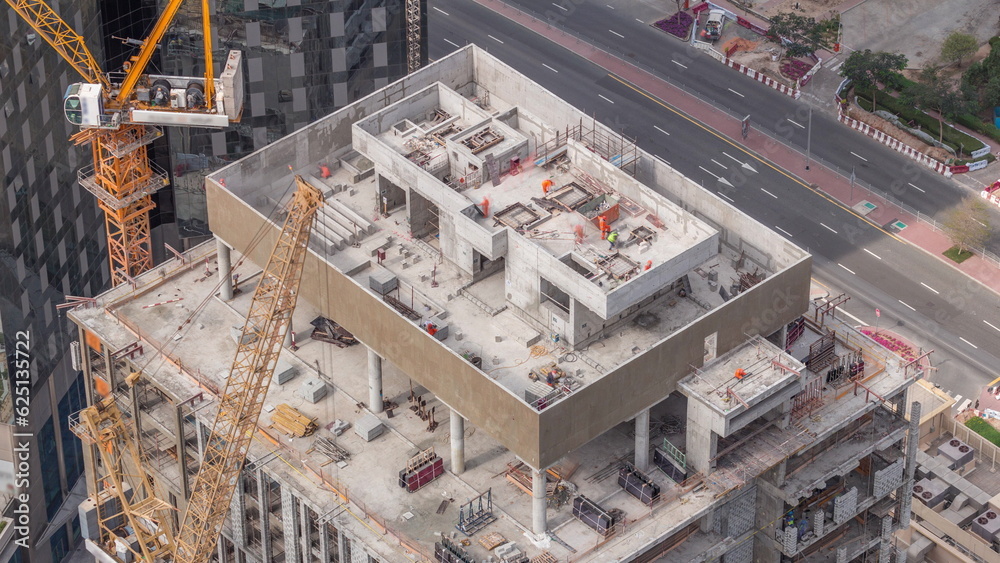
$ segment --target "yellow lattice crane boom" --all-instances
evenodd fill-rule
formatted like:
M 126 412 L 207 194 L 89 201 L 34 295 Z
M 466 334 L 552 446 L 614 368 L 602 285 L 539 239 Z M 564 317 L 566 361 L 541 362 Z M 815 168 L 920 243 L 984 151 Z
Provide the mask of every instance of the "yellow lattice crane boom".
M 153 485 L 143 465 L 143 459 L 133 425 L 118 407 L 114 393 L 77 414 L 69 427 L 85 442 L 97 447 L 103 464 L 93 470 L 92 481 L 100 538 L 96 543 L 117 561 L 139 560 L 148 562 L 170 560 L 176 563 L 207 563 L 211 558 L 222 529 L 263 403 L 298 296 L 305 258 L 314 219 L 323 199 L 321 191 L 296 174 L 297 188 L 289 205 L 288 213 L 252 298 L 249 311 L 210 433 L 205 442 L 204 453 L 180 528 L 175 535 L 170 528 L 172 505 L 156 497 Z M 132 536 L 123 548 L 118 541 L 123 525 L 129 525 Z M 137 371 L 126 378 L 126 384 L 133 385 L 141 376 Z M 122 556 L 123 549 L 131 553 L 131 558 Z
M 132 436 L 133 429 L 121 412 L 115 401 L 116 397 L 112 394 L 96 404 L 80 411 L 70 423 L 71 430 L 85 443 L 95 446 L 100 453 L 103 469 L 100 475 L 95 472 L 90 475 L 95 493 L 95 507 L 102 548 L 109 553 L 130 553 L 133 561 L 151 561 L 168 558 L 174 550 L 173 535 L 169 526 L 173 506 L 155 496 L 152 483 L 142 464 L 142 460 L 138 447 Z M 128 524 L 135 541 L 117 541 L 122 524 Z M 114 497 L 118 502 L 107 502 Z
M 176 541 L 175 563 L 202 563 L 208 561 L 219 537 L 247 452 L 297 299 L 312 222 L 323 199 L 321 192 L 296 174 L 297 189 L 293 197 L 286 220 L 253 296 L 246 321 L 212 429 L 204 449 L 204 455 Z
M 241 117 L 243 97 L 241 58 L 239 51 L 230 52 L 219 80 L 214 77 L 208 0 L 201 0 L 206 68 L 204 77 L 177 77 L 146 74 L 146 69 L 159 43 L 184 0 L 169 0 L 149 36 L 141 44 L 139 53 L 128 60 L 122 82 L 114 82 L 102 69 L 88 48 L 84 39 L 53 11 L 44 0 L 5 0 L 9 6 L 70 64 L 86 81 L 70 85 L 64 96 L 64 111 L 68 120 L 84 129 L 71 138 L 78 144 L 92 144 L 93 164 L 78 170 L 79 183 L 97 197 L 99 207 L 105 212 L 112 285 L 119 285 L 153 266 L 150 242 L 149 213 L 155 206 L 150 195 L 168 184 L 167 173 L 150 163 L 146 146 L 162 134 L 158 126 L 224 127 Z

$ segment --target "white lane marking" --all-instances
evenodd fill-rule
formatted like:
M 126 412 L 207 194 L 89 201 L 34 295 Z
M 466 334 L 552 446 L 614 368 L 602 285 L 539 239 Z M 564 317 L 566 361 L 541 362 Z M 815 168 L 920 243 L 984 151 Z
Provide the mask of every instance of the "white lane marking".
M 864 325 L 866 323 L 856 316 L 841 308 L 837 308 L 837 311 L 841 312 L 850 317 L 854 320 L 860 324 Z
M 927 193 L 922 189 L 915 185 L 911 183 L 908 183 L 908 185 L 918 190 L 923 193 Z
M 663 133 L 669 136 L 670 134 L 670 133 L 664 130 L 659 127 L 654 125 L 654 128 L 662 133 Z
M 671 62 L 685 69 L 689 68 L 688 67 L 674 60 L 671 60 Z
M 741 97 L 742 98 L 746 97 L 742 94 L 736 91 L 731 88 L 727 88 L 728 90 Z
M 724 165 L 714 159 L 710 159 L 711 161 L 721 167 L 726 170 L 728 170 L 728 168 Z
M 778 226 L 775 226 L 775 228 L 782 232 L 790 237 L 793 237 L 793 235 L 787 231 Z
M 488 34 L 488 37 L 502 44 L 504 44 L 505 43 L 501 40 L 493 36 Z
M 911 310 L 915 312 L 916 310 L 915 308 L 906 303 L 901 300 L 898 300 L 899 302 L 900 303 Z
M 736 162 L 742 165 L 743 164 L 745 164 L 743 162 L 730 155 L 724 151 L 723 150 L 722 154 L 727 157 Z
M 731 198 L 727 196 L 721 192 L 718 192 L 717 195 L 718 195 L 731 202 L 731 203 L 735 203 L 735 201 Z
M 964 338 L 962 337 L 960 337 L 960 341 L 961 339 L 962 341 L 976 349 L 978 349 L 978 346 L 975 345 L 970 342 Z
M 625 36 L 621 34 L 609 29 L 608 31 L 611 33 L 624 39 L 625 37 Z
M 830 227 L 821 222 L 820 225 L 827 229 L 835 234 L 838 234 L 838 232 Z
M 993 328 L 996 330 L 1000 331 L 1000 327 L 998 327 L 989 322 L 985 320 L 983 322 L 992 328 Z
M 868 162 L 869 161 L 865 158 L 851 151 L 851 154 L 862 160 L 866 162 Z
M 452 45 L 457 48 L 461 48 L 461 46 L 447 39 L 444 39 L 444 41 Z
M 805 129 L 805 126 L 802 125 L 790 119 L 786 119 L 794 125 L 800 128 Z
M 838 266 L 850 273 L 850 274 L 855 275 L 856 275 L 856 273 L 842 264 L 838 263 Z
M 703 167 L 699 165 L 698 167 L 705 172 L 709 174 L 718 180 L 720 177 L 717 175 L 711 172 Z
M 645 23 L 644 21 L 637 18 L 636 17 L 636 21 L 642 24 L 646 24 Z
M 939 291 L 928 285 L 922 282 L 920 284 L 934 293 L 939 295 Z
M 671 163 L 660 156 L 654 154 L 653 156 L 663 162 L 667 164 L 667 165 L 671 165 Z
M 600 95 L 598 96 L 612 104 L 616 103 L 614 101 L 604 96 L 599 94 Z
M 559 4 L 553 2 L 552 5 L 556 7 L 565 11 L 567 11 L 569 10 L 565 7 Z
M 871 251 L 866 248 L 862 250 L 864 250 L 867 253 L 880 260 L 882 259 L 881 257 Z
M 776 199 L 778 198 L 777 196 L 763 188 L 760 188 L 763 192 Z
M 435 10 L 445 15 L 445 16 L 449 16 L 450 14 L 441 9 L 437 7 L 434 7 Z
M 542 63 L 542 66 L 556 73 L 560 72 L 559 71 L 548 65 L 544 63 Z
M 614 10 L 615 8 L 610 5 L 606 4 L 606 6 L 610 9 Z

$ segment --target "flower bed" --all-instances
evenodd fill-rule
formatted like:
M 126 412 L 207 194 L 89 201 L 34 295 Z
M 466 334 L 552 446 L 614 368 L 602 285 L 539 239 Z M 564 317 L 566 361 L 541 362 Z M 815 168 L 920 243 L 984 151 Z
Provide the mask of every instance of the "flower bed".
M 691 26 L 695 20 L 690 14 L 681 11 L 676 13 L 670 17 L 655 22 L 654 26 L 679 38 L 686 40 L 689 36 Z
M 908 361 L 911 361 L 917 358 L 917 355 L 911 346 L 893 336 L 882 333 L 876 334 L 874 329 L 868 328 L 862 328 L 861 332 L 888 350 Z
M 795 81 L 805 76 L 814 65 L 801 61 L 793 59 L 784 59 L 780 65 L 780 70 L 781 74 Z

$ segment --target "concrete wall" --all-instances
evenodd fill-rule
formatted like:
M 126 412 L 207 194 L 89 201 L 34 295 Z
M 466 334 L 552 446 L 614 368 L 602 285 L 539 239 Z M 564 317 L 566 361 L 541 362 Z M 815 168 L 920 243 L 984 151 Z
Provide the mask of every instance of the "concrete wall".
M 351 279 L 343 275 L 311 251 L 307 255 L 300 294 L 328 317 L 336 320 L 359 339 L 450 406 L 465 415 L 473 425 L 482 429 L 531 465 L 538 465 L 540 451 L 546 449 L 539 444 L 538 415 L 528 405 L 482 373 Z M 265 264 L 280 227 L 272 223 L 265 224 L 264 216 L 245 205 L 214 181 L 208 180 L 206 184 L 210 219 L 216 230 L 226 242 L 258 264 Z M 246 253 L 258 230 L 264 232 L 259 243 Z M 364 373 L 344 375 L 352 377 L 365 377 Z
M 224 179 L 229 189 L 254 206 L 258 196 L 272 191 L 272 184 L 284 185 L 288 183 L 288 165 L 300 169 L 329 158 L 335 151 L 347 149 L 351 142 L 351 131 L 353 123 L 438 81 L 454 89 L 467 90 L 473 79 L 473 50 L 463 50 L 450 55 L 447 60 L 438 62 L 423 69 L 419 74 L 406 77 L 311 125 L 293 133 L 212 174 L 212 179 Z
M 541 412 L 541 466 L 546 467 L 556 462 L 559 458 L 623 421 L 632 418 L 634 414 L 659 402 L 676 389 L 678 381 L 691 372 L 691 368 L 703 366 L 704 338 L 718 331 L 718 354 L 722 355 L 746 340 L 747 334 L 770 334 L 792 319 L 806 312 L 809 304 L 811 257 L 805 257 L 784 271 L 780 272 L 686 326 L 643 353 L 572 395 L 569 400 L 559 402 Z

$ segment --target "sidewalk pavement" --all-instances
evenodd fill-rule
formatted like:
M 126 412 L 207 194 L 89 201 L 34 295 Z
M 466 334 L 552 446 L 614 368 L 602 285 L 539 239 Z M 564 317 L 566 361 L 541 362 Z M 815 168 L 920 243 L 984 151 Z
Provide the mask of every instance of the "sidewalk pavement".
M 752 153 L 760 160 L 807 189 L 813 189 L 822 196 L 862 217 L 850 208 L 864 199 L 879 206 L 863 219 L 880 228 L 893 221 L 901 221 L 908 226 L 897 235 L 887 234 L 917 247 L 1000 294 L 1000 267 L 977 255 L 957 265 L 940 253 L 953 246 L 946 236 L 918 218 L 894 206 L 859 186 L 851 187 L 849 179 L 814 161 L 808 171 L 804 170 L 804 155 L 756 130 L 752 131 L 746 140 L 740 140 L 741 122 L 736 119 L 656 76 L 513 7 L 500 0 L 474 0 L 479 4 L 547 38 L 557 44 L 584 57 L 635 86 L 665 107 L 672 108 L 712 134 Z

